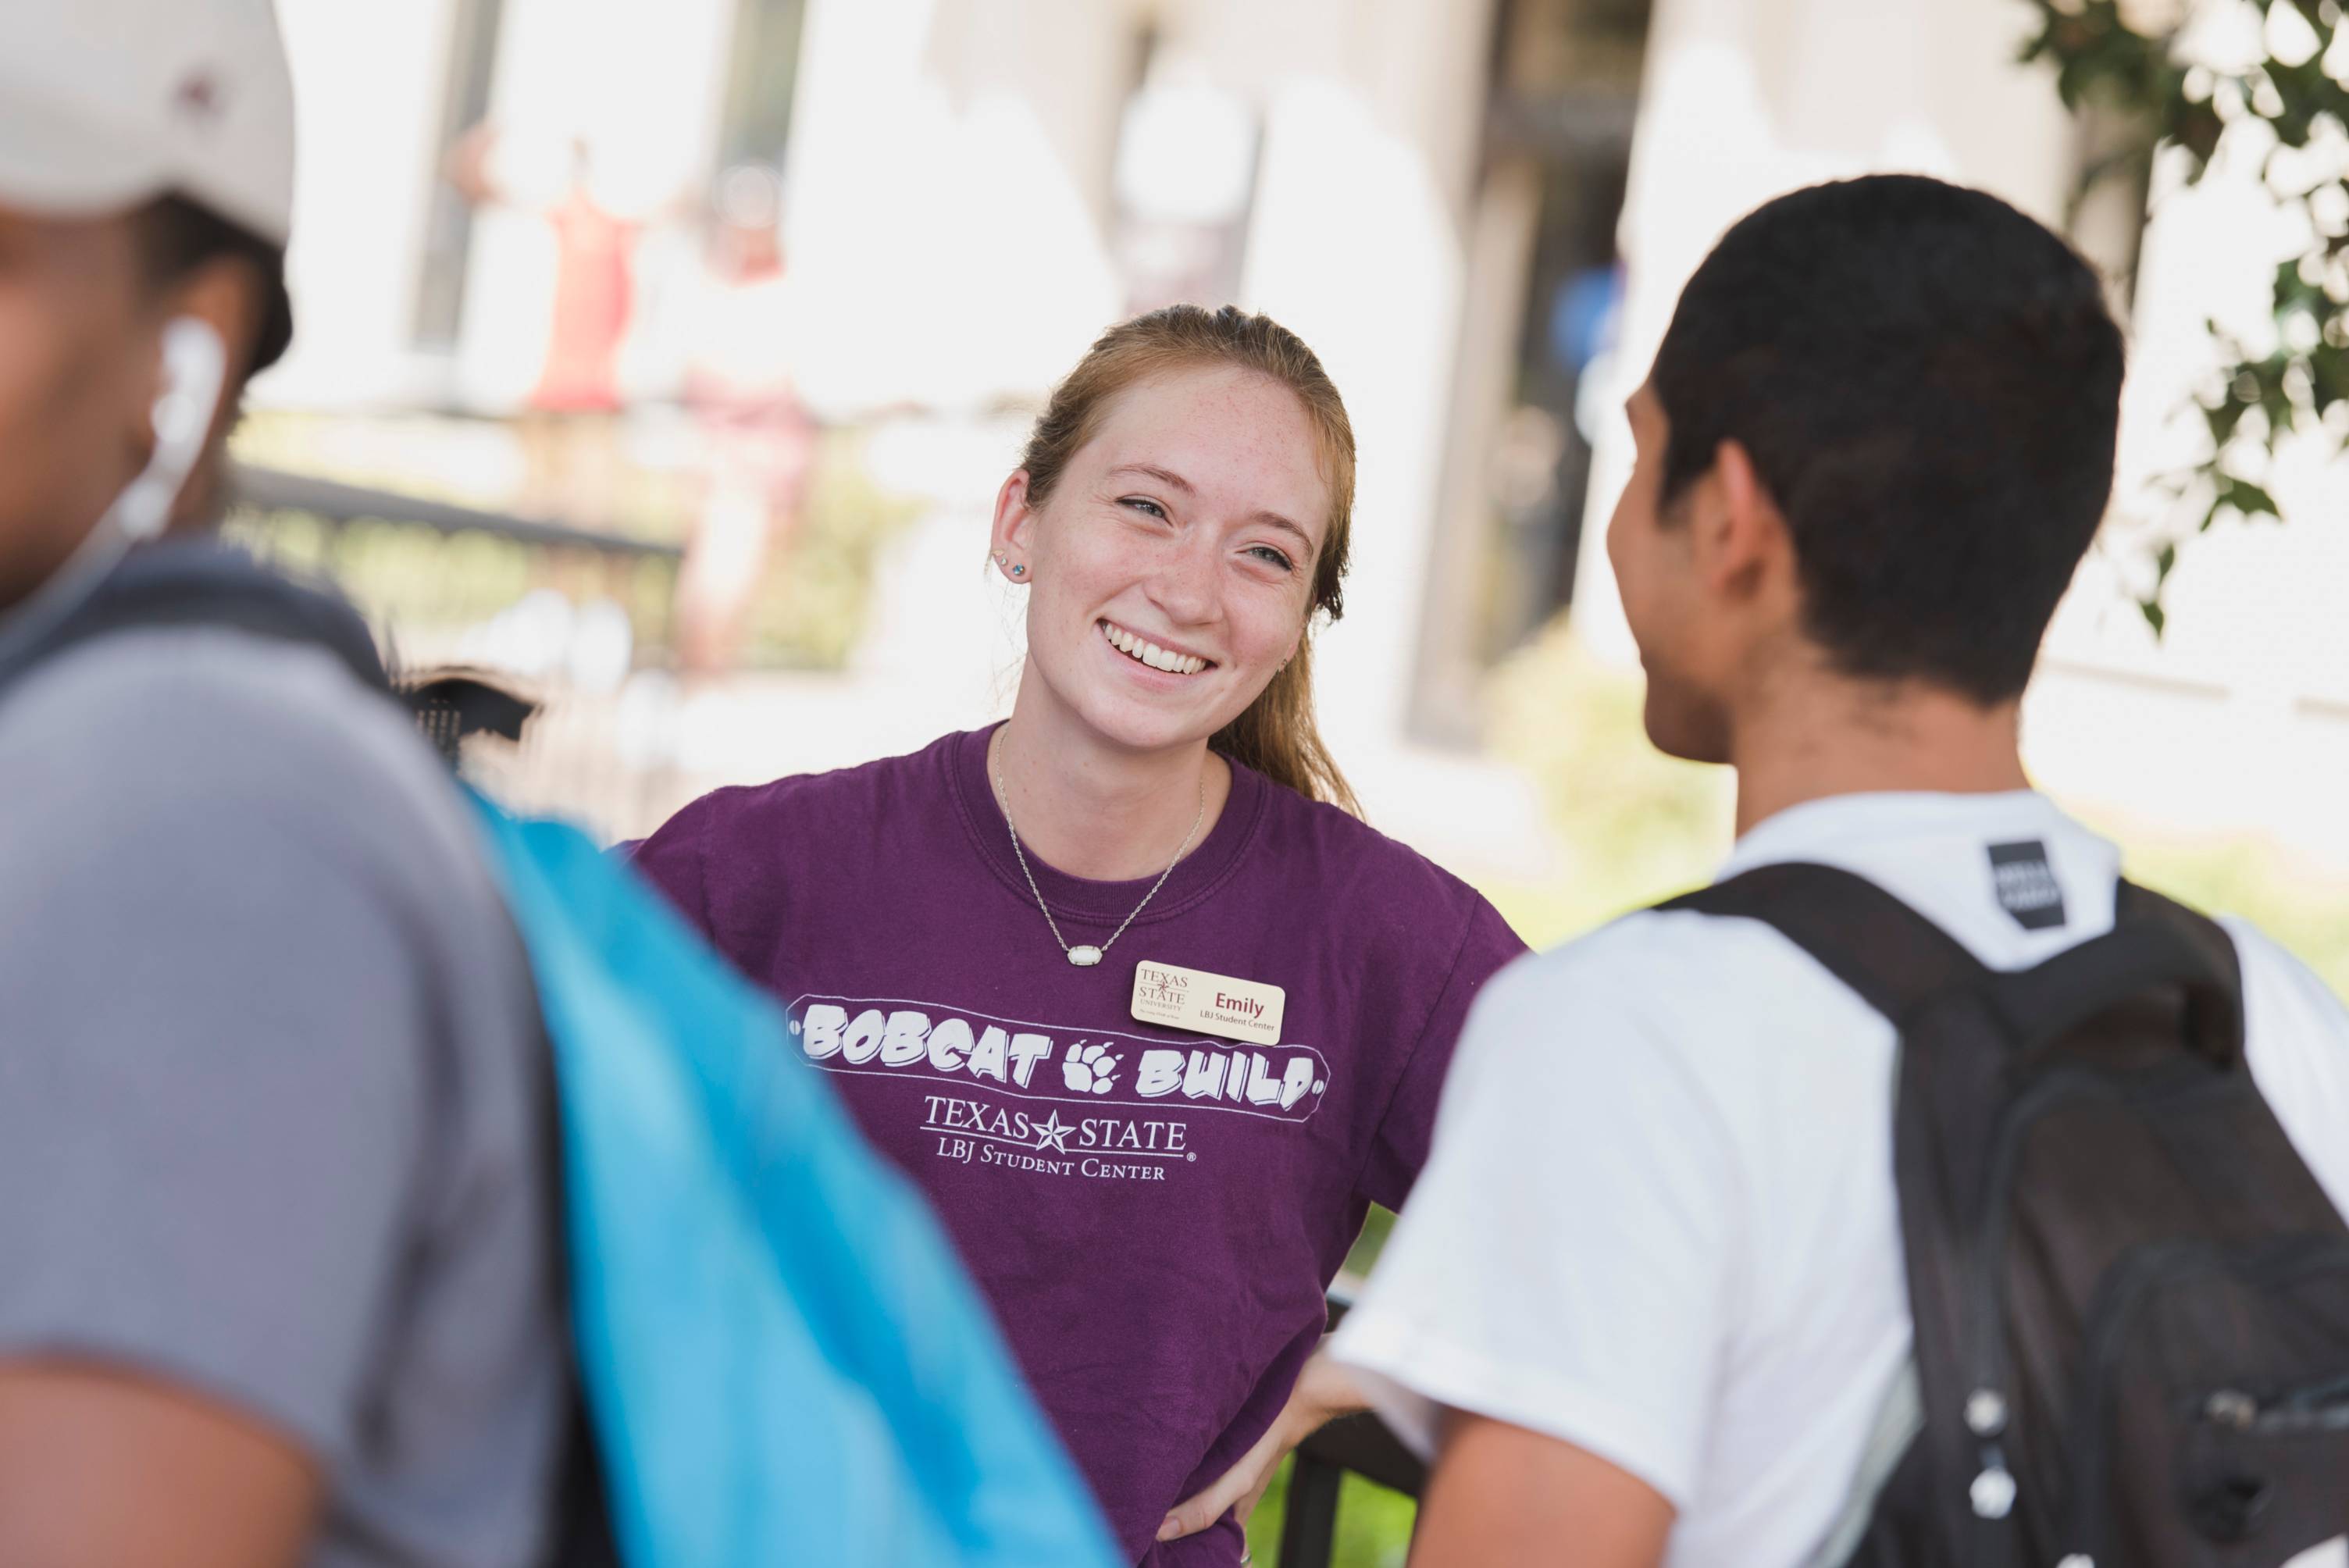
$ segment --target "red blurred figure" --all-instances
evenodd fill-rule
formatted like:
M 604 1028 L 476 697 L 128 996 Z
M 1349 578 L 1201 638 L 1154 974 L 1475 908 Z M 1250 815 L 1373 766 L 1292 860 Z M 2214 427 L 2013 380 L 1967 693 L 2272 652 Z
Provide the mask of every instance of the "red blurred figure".
M 546 357 L 520 423 L 526 468 L 522 511 L 554 514 L 573 521 L 606 522 L 617 465 L 617 416 L 625 405 L 618 386 L 617 359 L 631 321 L 634 289 L 633 253 L 640 225 L 614 214 L 594 193 L 592 156 L 585 139 L 572 139 L 566 182 L 550 205 L 534 201 L 530 193 L 496 177 L 491 166 L 501 133 L 486 123 L 469 131 L 451 152 L 448 177 L 469 201 L 538 209 L 554 232 L 555 268 Z
M 708 462 L 704 498 L 678 584 L 677 615 L 681 659 L 688 672 L 706 674 L 728 669 L 737 657 L 746 614 L 772 553 L 788 547 L 812 466 L 816 431 L 797 394 L 791 371 L 793 302 L 778 232 L 781 210 L 776 178 L 764 168 L 743 164 L 722 176 L 684 393 L 702 433 Z

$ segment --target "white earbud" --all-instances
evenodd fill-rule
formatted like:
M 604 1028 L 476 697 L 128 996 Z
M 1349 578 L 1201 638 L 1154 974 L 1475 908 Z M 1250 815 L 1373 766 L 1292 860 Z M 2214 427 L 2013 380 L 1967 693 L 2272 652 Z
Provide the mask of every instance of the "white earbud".
M 179 316 L 167 323 L 162 335 L 161 387 L 151 412 L 156 444 L 146 468 L 110 509 L 114 526 L 133 542 L 150 540 L 162 531 L 180 492 L 200 459 L 219 403 L 226 369 L 226 350 L 221 336 L 210 325 L 191 316 Z

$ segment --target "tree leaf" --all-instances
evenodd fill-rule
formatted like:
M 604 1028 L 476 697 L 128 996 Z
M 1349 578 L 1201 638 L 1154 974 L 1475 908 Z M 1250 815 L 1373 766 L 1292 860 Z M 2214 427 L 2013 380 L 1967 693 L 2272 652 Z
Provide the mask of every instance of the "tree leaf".
M 2321 342 L 2309 355 L 2309 368 L 2314 389 L 2317 412 L 2321 416 L 2335 403 L 2349 398 L 2349 350 L 2328 342 Z
M 2282 521 L 2280 510 L 2272 498 L 2265 489 L 2246 481 L 2230 478 L 2224 483 L 2221 492 L 2222 500 L 2232 506 L 2249 521 L 2263 515 L 2278 521 Z
M 2210 432 L 2214 449 L 2223 449 L 2232 438 L 2246 409 L 2245 405 L 2230 397 L 2216 407 L 2204 407 L 2203 413 Z
M 2194 162 L 2187 176 L 2189 183 L 2199 179 L 2224 132 L 2224 124 L 2212 102 L 2178 102 L 2169 106 L 2165 123 L 2169 139 L 2190 154 Z

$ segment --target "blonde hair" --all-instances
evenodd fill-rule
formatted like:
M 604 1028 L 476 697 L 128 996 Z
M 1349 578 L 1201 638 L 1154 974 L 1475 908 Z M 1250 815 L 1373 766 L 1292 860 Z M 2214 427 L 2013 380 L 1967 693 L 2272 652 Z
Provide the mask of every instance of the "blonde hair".
M 1310 605 L 1334 622 L 1342 614 L 1342 580 L 1348 565 L 1355 469 L 1355 438 L 1341 398 L 1316 356 L 1300 339 L 1268 317 L 1227 305 L 1213 311 L 1180 304 L 1139 315 L 1108 329 L 1056 388 L 1037 421 L 1021 459 L 1030 504 L 1042 506 L 1072 458 L 1092 436 L 1113 397 L 1137 383 L 1177 369 L 1229 365 L 1268 377 L 1295 394 L 1315 428 L 1330 503 L 1325 536 L 1315 561 Z M 1246 710 L 1210 738 L 1213 748 L 1310 799 L 1331 803 L 1360 815 L 1359 802 L 1317 730 L 1312 702 L 1309 624 L 1293 655 Z

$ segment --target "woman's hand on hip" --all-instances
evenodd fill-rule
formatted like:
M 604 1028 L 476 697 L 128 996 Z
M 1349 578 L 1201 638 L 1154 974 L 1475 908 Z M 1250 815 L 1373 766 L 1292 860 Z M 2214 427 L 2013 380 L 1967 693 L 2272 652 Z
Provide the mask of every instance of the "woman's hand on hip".
M 1206 1530 L 1229 1510 L 1244 1527 L 1283 1459 L 1308 1437 L 1330 1420 L 1368 1408 L 1348 1372 L 1327 1357 L 1327 1338 L 1304 1367 L 1284 1408 L 1262 1437 L 1218 1480 L 1176 1506 L 1164 1519 L 1156 1539 L 1164 1542 Z

